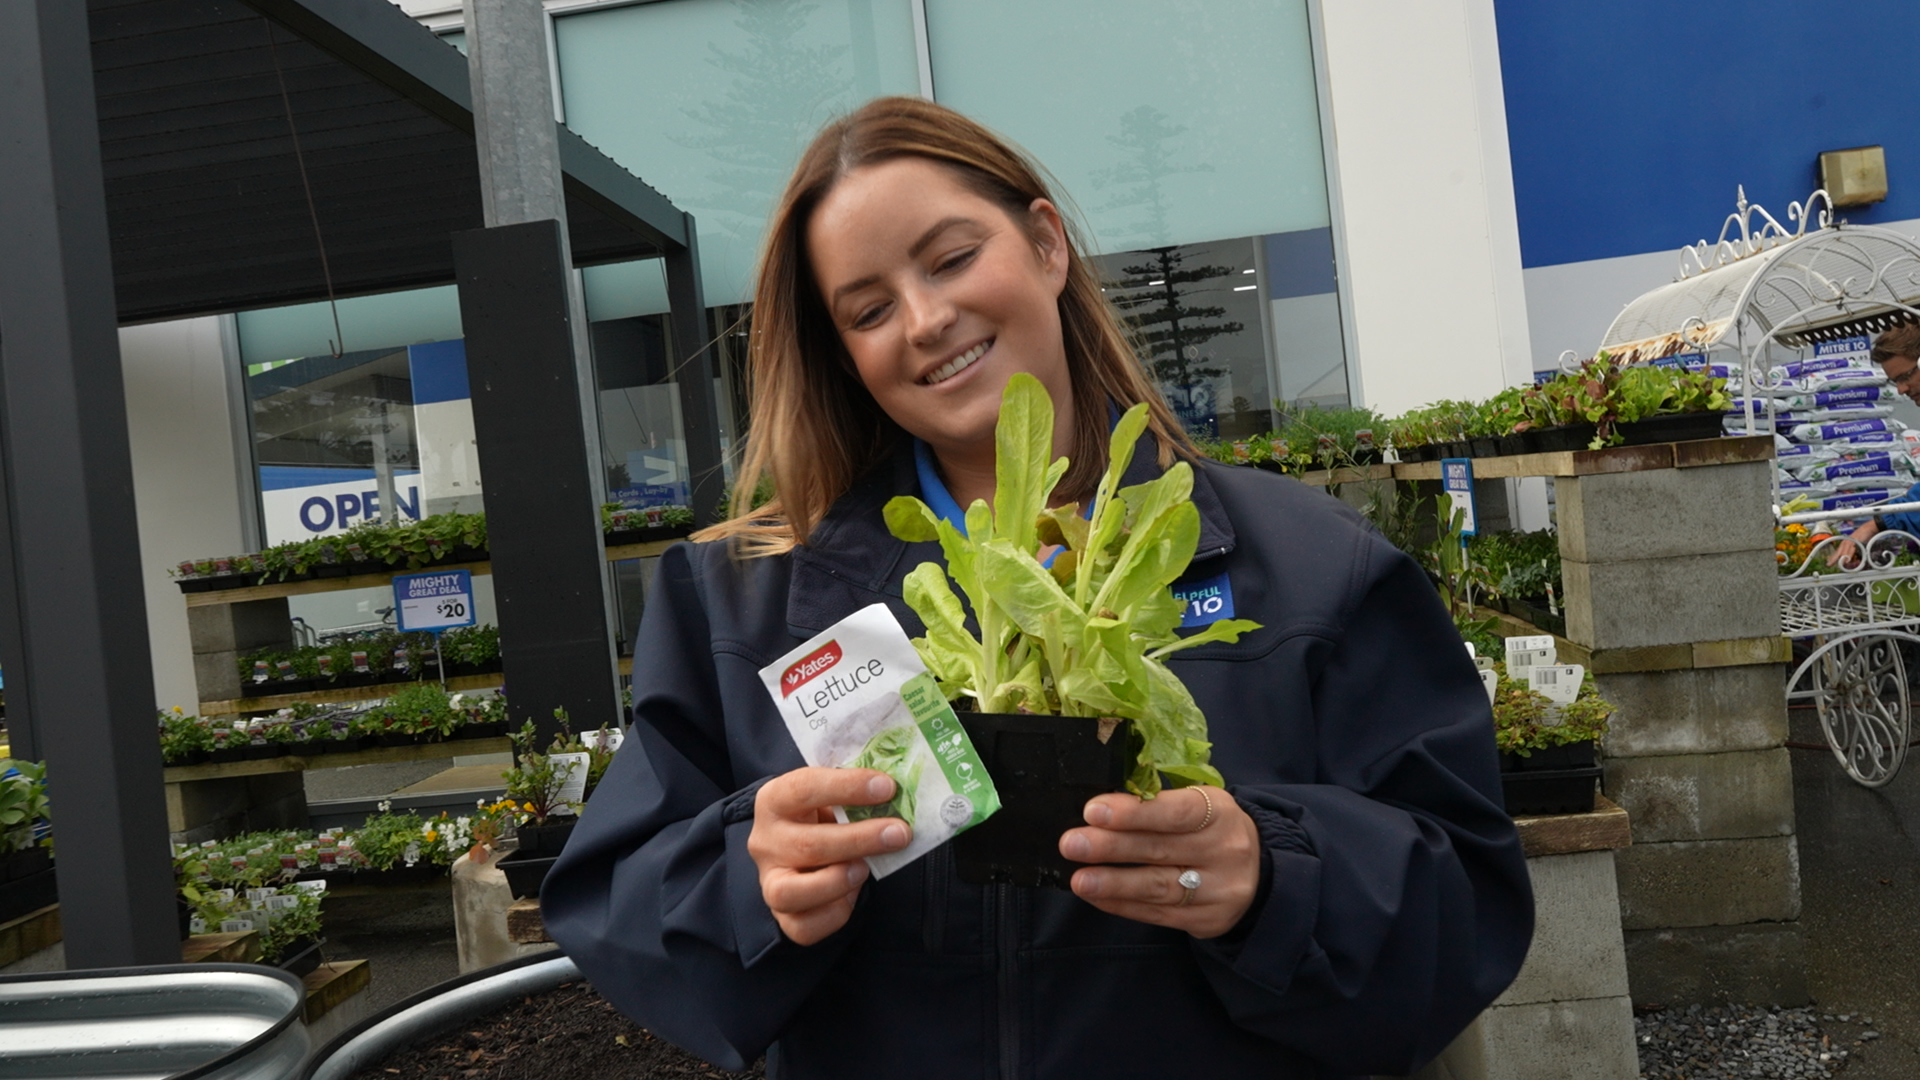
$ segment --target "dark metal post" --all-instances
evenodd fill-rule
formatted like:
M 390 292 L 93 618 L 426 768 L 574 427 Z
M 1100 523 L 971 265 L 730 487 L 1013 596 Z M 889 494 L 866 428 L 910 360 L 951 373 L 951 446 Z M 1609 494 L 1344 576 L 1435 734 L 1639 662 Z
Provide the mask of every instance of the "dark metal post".
M 694 218 L 686 214 L 686 247 L 671 249 L 665 257 L 665 271 L 671 317 L 677 388 L 680 400 L 691 492 L 691 507 L 699 524 L 711 524 L 720 517 L 719 498 L 723 483 L 717 414 L 714 397 L 714 342 L 708 326 Z
M 0 480 L 10 526 L 9 563 L 0 569 L 14 593 L 7 634 L 0 635 L 8 698 L 32 720 L 33 742 L 46 759 L 58 838 L 60 895 L 69 969 L 180 962 L 160 758 L 156 752 L 152 679 L 93 83 L 87 5 L 64 0 L 12 0 L 0 4 L 0 253 Z
M 613 645 L 604 614 L 604 553 L 574 365 L 574 340 L 559 222 L 542 220 L 453 234 L 453 243 L 480 467 L 485 485 L 489 537 L 508 695 L 515 722 L 530 718 L 548 732 L 555 706 L 566 708 L 577 730 L 617 722 L 620 715 Z

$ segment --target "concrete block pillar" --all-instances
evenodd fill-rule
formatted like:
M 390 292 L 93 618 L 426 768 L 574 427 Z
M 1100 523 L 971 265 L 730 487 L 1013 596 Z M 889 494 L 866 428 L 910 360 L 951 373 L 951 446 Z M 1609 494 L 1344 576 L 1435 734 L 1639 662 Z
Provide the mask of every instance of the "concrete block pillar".
M 1737 1001 L 1798 1006 L 1808 1000 L 1798 922 L 1800 895 L 1792 783 L 1787 757 L 1784 670 L 1770 511 L 1770 462 L 1746 461 L 1562 477 L 1557 482 L 1568 638 L 1588 652 L 1585 662 L 1616 711 L 1604 745 L 1606 794 L 1631 815 L 1633 845 L 1617 853 L 1617 883 L 1633 999 L 1660 1002 Z
M 231 700 L 249 695 L 236 667 L 239 656 L 265 648 L 288 648 L 291 643 L 291 625 L 287 598 L 283 597 L 241 602 L 187 608 L 190 645 L 193 656 L 199 701 Z

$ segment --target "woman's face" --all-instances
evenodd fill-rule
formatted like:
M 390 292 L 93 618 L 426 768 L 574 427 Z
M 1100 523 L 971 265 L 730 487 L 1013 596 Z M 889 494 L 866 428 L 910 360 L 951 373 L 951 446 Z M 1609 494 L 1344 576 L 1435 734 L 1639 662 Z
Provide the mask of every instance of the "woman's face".
M 864 385 L 891 419 L 945 456 L 990 453 L 1002 392 L 1013 373 L 1030 372 L 1048 389 L 1060 421 L 1070 419 L 1072 402 L 1057 302 L 1066 282 L 1066 239 L 1057 211 L 1046 199 L 1033 202 L 1027 222 L 1015 221 L 1002 207 L 965 189 L 946 168 L 921 158 L 903 158 L 859 169 L 843 177 L 816 209 L 807 226 L 808 255 L 826 306 Z M 1056 451 L 1072 425 L 1057 423 Z

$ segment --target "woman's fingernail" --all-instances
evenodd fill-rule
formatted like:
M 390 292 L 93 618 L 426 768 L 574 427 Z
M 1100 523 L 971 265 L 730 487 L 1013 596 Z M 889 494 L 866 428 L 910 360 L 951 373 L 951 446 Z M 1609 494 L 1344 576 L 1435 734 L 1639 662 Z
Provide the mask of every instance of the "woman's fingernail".
M 884 846 L 890 849 L 895 849 L 903 847 L 908 843 L 908 835 L 906 830 L 902 825 L 894 824 L 883 829 L 881 840 Z
M 869 782 L 869 796 L 876 803 L 890 799 L 894 792 L 894 782 L 890 777 L 883 774 L 873 777 Z
M 1090 853 L 1090 844 L 1086 836 L 1076 833 L 1068 833 L 1062 843 L 1062 851 L 1065 856 L 1072 859 L 1085 859 Z
M 1074 876 L 1073 882 L 1079 894 L 1085 897 L 1091 897 L 1100 895 L 1103 876 L 1096 872 L 1083 872 Z
M 1112 813 L 1111 808 L 1102 802 L 1091 802 L 1085 807 L 1084 816 L 1088 824 L 1096 826 L 1105 826 L 1111 821 Z
M 848 866 L 847 873 L 848 884 L 850 888 L 859 888 L 868 877 L 868 868 L 864 862 L 856 862 Z

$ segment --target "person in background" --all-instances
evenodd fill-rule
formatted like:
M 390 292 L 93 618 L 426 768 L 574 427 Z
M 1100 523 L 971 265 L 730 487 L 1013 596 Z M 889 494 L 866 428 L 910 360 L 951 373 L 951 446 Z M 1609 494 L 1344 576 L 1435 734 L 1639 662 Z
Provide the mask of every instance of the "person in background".
M 1920 404 L 1920 323 L 1910 323 L 1885 331 L 1876 337 L 1870 354 L 1898 391 L 1916 404 Z M 1840 543 L 1828 561 L 1835 566 L 1853 564 L 1862 545 L 1882 531 L 1897 530 L 1920 537 L 1920 512 L 1909 511 L 1875 515 Z M 1901 503 L 1920 502 L 1920 484 L 1915 484 L 1900 498 Z

